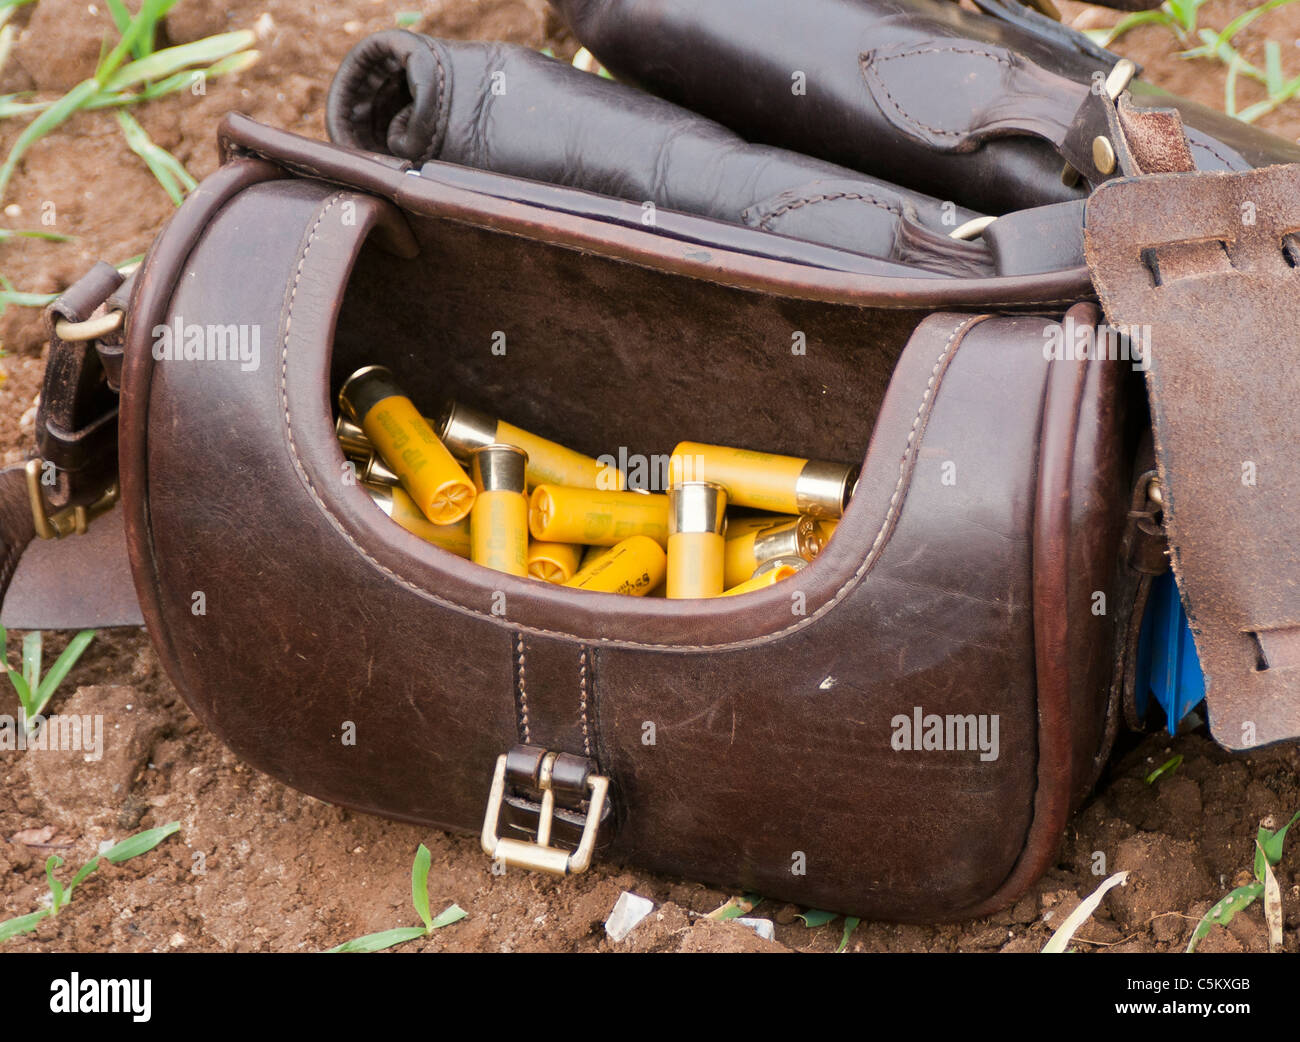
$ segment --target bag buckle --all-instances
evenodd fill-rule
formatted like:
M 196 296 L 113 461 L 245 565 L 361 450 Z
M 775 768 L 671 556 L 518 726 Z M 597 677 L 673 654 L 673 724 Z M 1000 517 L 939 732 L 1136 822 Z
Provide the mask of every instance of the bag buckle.
M 551 844 L 551 835 L 555 817 L 556 797 L 554 782 L 556 760 L 562 753 L 528 750 L 539 755 L 529 783 L 542 793 L 535 840 L 523 840 L 499 836 L 499 828 L 507 781 L 507 766 L 511 754 L 503 754 L 498 758 L 489 795 L 481 837 L 482 849 L 494 860 L 500 859 L 505 865 L 565 876 L 583 872 L 590 866 L 602 815 L 609 792 L 610 782 L 608 776 L 587 772 L 584 781 L 589 804 L 583 819 L 581 835 L 576 850 L 566 850 Z
M 25 475 L 35 534 L 43 539 L 57 539 L 72 534 L 84 534 L 91 520 L 109 510 L 118 501 L 120 488 L 117 482 L 110 484 L 100 497 L 88 505 L 69 506 L 53 512 L 49 510 L 41 485 L 42 460 L 33 457 L 25 466 Z

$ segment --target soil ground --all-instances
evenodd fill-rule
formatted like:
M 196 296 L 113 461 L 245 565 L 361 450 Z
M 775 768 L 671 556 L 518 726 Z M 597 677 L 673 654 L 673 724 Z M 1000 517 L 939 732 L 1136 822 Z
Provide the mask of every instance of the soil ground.
M 790 905 L 763 903 L 753 913 L 775 921 L 775 940 L 702 917 L 733 895 L 690 882 L 601 866 L 566 883 L 519 872 L 493 876 L 476 840 L 343 811 L 245 768 L 196 722 L 162 672 L 142 631 L 101 632 L 58 696 L 53 711 L 103 714 L 109 730 L 104 757 L 90 764 L 74 753 L 0 753 L 0 920 L 40 908 L 46 856 L 57 852 L 74 869 L 109 841 L 176 819 L 182 831 L 146 857 L 93 874 L 64 913 L 4 946 L 6 951 L 319 950 L 367 932 L 413 923 L 408 874 L 417 843 L 432 850 L 431 901 L 435 911 L 456 901 L 469 917 L 401 950 L 562 951 L 835 950 L 843 923 L 807 929 Z M 1075 938 L 1080 951 L 1181 951 L 1198 917 L 1219 897 L 1248 878 L 1260 819 L 1284 820 L 1300 807 L 1300 747 L 1290 745 L 1232 756 L 1195 729 L 1174 739 L 1161 735 L 1127 739 L 1094 797 L 1073 820 L 1056 867 L 1009 911 L 975 922 L 926 927 L 862 922 L 848 942 L 849 951 L 1036 951 L 1098 881 L 1096 851 L 1105 855 L 1106 871 L 1131 870 L 1130 884 L 1113 892 Z M 202 97 L 185 93 L 144 105 L 136 113 L 151 136 L 201 178 L 216 168 L 215 127 L 222 113 L 235 108 L 276 126 L 323 138 L 323 100 L 332 71 L 352 43 L 418 8 L 414 29 L 445 37 L 509 39 L 571 56 L 577 45 L 540 0 L 359 0 L 315 5 L 289 0 L 240 0 L 218 5 L 182 0 L 167 21 L 167 42 L 181 43 L 233 28 L 255 28 L 262 60 L 236 79 L 212 81 Z M 79 114 L 30 150 L 4 200 L 6 228 L 35 228 L 49 203 L 71 244 L 14 240 L 0 247 L 0 271 L 23 291 L 58 292 L 96 259 L 119 261 L 143 252 L 173 208 L 162 190 L 127 147 L 111 115 Z M 89 75 L 111 23 L 104 7 L 81 0 L 41 0 L 17 12 L 15 46 L 0 76 L 0 91 L 62 92 Z M 12 307 L 0 319 L 7 378 L 0 386 L 0 449 L 5 463 L 21 459 L 30 440 L 43 361 L 39 313 Z M 1151 80 L 1219 108 L 1223 105 L 1224 66 L 1178 58 L 1179 44 L 1166 28 L 1146 27 L 1126 35 L 1114 48 L 1141 61 Z M 1238 38 L 1247 59 L 1262 64 L 1264 39 L 1281 41 L 1286 75 L 1300 74 L 1300 3 L 1268 13 Z M 1201 944 L 1205 951 L 1264 951 L 1268 939 L 1258 904 Z M 606 939 L 602 924 L 624 889 L 652 898 L 657 910 L 620 945 Z M 1288 951 L 1300 951 L 1300 857 L 1293 848 L 1279 869 Z M 1292 140 L 1300 133 L 1300 102 L 1290 102 L 1259 122 Z M 1108 25 L 1119 16 L 1105 9 L 1065 2 L 1065 18 L 1087 28 Z M 1201 9 L 1200 22 L 1218 29 L 1245 5 L 1214 0 Z M 1176 771 L 1149 785 L 1143 777 L 1177 753 L 1185 759 Z M 0 150 L 8 152 L 21 126 L 0 121 Z M 1254 84 L 1242 83 L 1239 106 L 1263 97 Z M 0 713 L 17 713 L 16 696 L 0 690 Z M 47 637 L 47 664 L 66 638 Z M 9 635 L 10 662 L 17 661 L 19 634 Z

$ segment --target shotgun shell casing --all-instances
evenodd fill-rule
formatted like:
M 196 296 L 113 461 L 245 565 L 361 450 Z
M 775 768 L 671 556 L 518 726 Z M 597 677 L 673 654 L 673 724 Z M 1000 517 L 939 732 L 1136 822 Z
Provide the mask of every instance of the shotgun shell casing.
M 780 513 L 833 518 L 840 518 L 856 483 L 860 467 L 693 442 L 682 442 L 677 445 L 670 460 L 669 477 L 672 485 L 693 481 L 713 482 L 726 488 L 730 504 Z
M 727 589 L 722 596 L 732 596 L 763 589 L 796 574 L 805 563 L 802 558 L 781 558 L 765 563 L 765 567 L 758 571 L 750 578 Z
M 532 536 L 537 540 L 605 546 L 612 546 L 634 535 L 645 535 L 664 546 L 668 538 L 668 496 L 661 494 L 647 494 L 631 491 L 604 491 L 543 483 L 533 490 L 530 504 L 529 523 Z
M 436 524 L 452 524 L 468 514 L 475 498 L 475 488 L 469 478 L 410 400 L 402 392 L 389 370 L 382 366 L 368 366 L 352 374 L 340 389 L 339 401 L 342 412 L 361 427 L 379 455 L 399 476 L 403 486 L 428 519 Z
M 352 456 L 363 456 L 373 453 L 374 447 L 362 428 L 344 415 L 337 417 L 335 429 L 337 438 L 345 454 Z M 434 421 L 425 416 L 425 421 L 433 427 Z
M 374 450 L 361 453 L 348 453 L 347 458 L 354 464 L 358 480 L 364 484 L 386 485 L 391 487 L 400 485 L 400 477 L 386 465 Z
M 741 517 L 729 515 L 726 528 L 725 537 L 728 542 L 746 535 L 778 525 L 798 521 L 798 515 L 778 514 L 761 514 Z
M 460 403 L 450 402 L 443 407 L 436 428 L 441 438 L 453 454 L 467 458 L 476 448 L 493 443 L 511 444 L 523 450 L 528 454 L 527 481 L 529 489 L 545 483 L 592 489 L 619 490 L 625 487 L 624 477 L 617 466 L 606 464 Z
M 668 495 L 670 505 L 666 596 L 671 599 L 701 598 L 721 595 L 725 586 L 725 512 L 728 494 L 722 486 L 710 482 L 692 481 L 670 488 Z
M 449 525 L 435 525 L 426 518 L 408 494 L 400 487 L 366 484 L 365 490 L 380 509 L 402 528 L 428 542 L 463 558 L 471 558 L 470 523 L 468 517 Z
M 530 540 L 527 553 L 527 569 L 530 577 L 556 584 L 565 583 L 581 569 L 586 547 L 580 544 L 549 542 Z
M 343 415 L 339 415 L 336 421 L 335 431 L 337 439 L 345 455 L 352 456 L 363 456 L 373 453 L 373 446 L 360 426 Z
M 822 549 L 822 538 L 817 520 L 811 517 L 800 517 L 726 540 L 725 549 L 725 586 L 729 589 L 749 579 L 763 562 L 778 558 L 794 557 L 811 561 Z
M 525 481 L 526 454 L 515 446 L 491 444 L 474 450 L 470 461 L 472 478 L 477 493 L 470 512 L 471 558 L 477 564 L 516 576 L 526 576 L 528 572 L 528 501 L 524 491 Z
M 636 535 L 622 541 L 603 552 L 564 583 L 567 587 L 592 591 L 640 596 L 647 594 L 662 582 L 667 566 L 666 554 L 657 541 L 647 536 Z
M 791 556 L 775 558 L 761 563 L 754 573 L 754 577 L 760 576 L 777 569 L 792 569 L 799 572 L 810 563 L 805 559 L 798 557 Z
M 818 527 L 823 548 L 827 545 L 838 527 L 839 521 L 833 520 L 823 519 L 818 521 Z

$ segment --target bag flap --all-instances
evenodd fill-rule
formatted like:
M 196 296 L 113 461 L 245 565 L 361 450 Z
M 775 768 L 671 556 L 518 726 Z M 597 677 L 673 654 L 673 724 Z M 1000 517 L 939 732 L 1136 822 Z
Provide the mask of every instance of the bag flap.
M 1098 189 L 1087 204 L 1085 237 L 1087 257 L 1108 321 L 1143 350 L 1172 565 L 1205 675 L 1209 723 L 1215 738 L 1226 747 L 1240 749 L 1300 736 L 1300 462 L 1295 435 L 1300 383 L 1300 165 L 1288 165 L 1235 173 L 1175 173 L 1112 181 Z

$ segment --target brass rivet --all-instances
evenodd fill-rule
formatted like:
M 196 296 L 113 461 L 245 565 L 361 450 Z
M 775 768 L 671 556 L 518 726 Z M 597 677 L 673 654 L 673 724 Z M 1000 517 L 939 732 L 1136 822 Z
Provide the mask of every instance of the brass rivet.
M 1106 136 L 1097 136 L 1094 140 L 1092 146 L 1093 161 L 1096 168 L 1103 174 L 1108 175 L 1114 171 L 1116 163 L 1116 156 L 1112 145 Z

